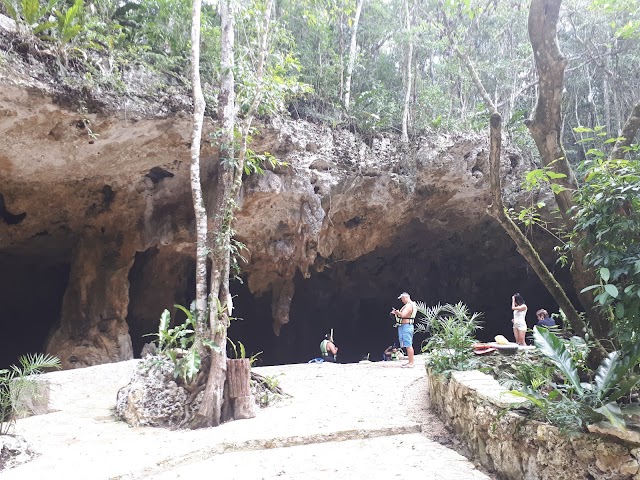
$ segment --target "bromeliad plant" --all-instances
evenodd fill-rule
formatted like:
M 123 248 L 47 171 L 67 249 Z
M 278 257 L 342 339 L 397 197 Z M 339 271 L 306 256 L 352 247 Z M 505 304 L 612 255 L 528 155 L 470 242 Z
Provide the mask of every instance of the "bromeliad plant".
M 194 301 L 188 309 L 178 304 L 173 306 L 183 312 L 186 317 L 185 321 L 181 324 L 171 327 L 171 314 L 166 308 L 161 315 L 158 333 L 148 334 L 157 337 L 159 353 L 168 357 L 174 363 L 174 377 L 190 384 L 196 377 L 199 371 L 202 359 L 199 351 L 199 347 L 195 342 L 195 332 L 198 319 Z M 214 343 L 205 339 L 205 346 L 219 352 L 219 347 Z M 208 318 L 207 312 L 204 312 L 204 318 Z
M 428 341 L 422 348 L 422 352 L 429 352 L 427 364 L 435 373 L 446 373 L 452 370 L 467 370 L 474 366 L 472 350 L 471 346 L 476 342 L 475 331 L 481 328 L 480 323 L 481 313 L 475 312 L 471 314 L 465 304 L 461 302 L 454 305 L 448 304 L 428 307 L 422 302 L 416 302 L 417 308 L 422 317 L 417 319 L 416 330 L 429 332 L 431 335 Z
M 569 350 L 561 339 L 544 328 L 534 327 L 534 341 L 540 352 L 555 365 L 563 382 L 551 382 L 547 385 L 525 385 L 521 391 L 512 391 L 517 395 L 528 399 L 538 410 L 547 421 L 567 429 L 583 429 L 589 424 L 605 419 L 609 420 L 613 425 L 621 428 L 625 428 L 624 411 L 617 402 L 628 394 L 640 382 L 640 376 L 632 372 L 640 357 L 640 346 L 636 346 L 626 352 L 611 352 L 602 362 L 596 371 L 592 382 L 581 382 L 580 373 Z
M 46 369 L 59 369 L 61 366 L 60 360 L 56 357 L 46 354 L 28 354 L 19 358 L 19 366 L 13 365 L 8 369 L 0 369 L 0 435 L 4 435 L 9 433 L 15 422 L 16 417 L 20 414 L 19 408 L 20 400 L 29 397 L 35 397 L 39 394 L 37 382 L 34 377 Z

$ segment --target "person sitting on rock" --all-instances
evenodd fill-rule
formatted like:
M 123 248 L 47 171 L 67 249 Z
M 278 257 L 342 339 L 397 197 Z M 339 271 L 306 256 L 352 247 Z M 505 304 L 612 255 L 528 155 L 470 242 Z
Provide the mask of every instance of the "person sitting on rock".
M 333 338 L 328 334 L 326 334 L 323 341 L 320 343 L 321 357 L 325 362 L 330 362 L 335 363 L 337 360 L 337 355 L 338 349 L 333 342 Z
M 557 325 L 554 319 L 549 316 L 548 312 L 544 309 L 541 309 L 536 312 L 537 321 L 536 326 L 548 328 L 552 327 L 556 327 Z

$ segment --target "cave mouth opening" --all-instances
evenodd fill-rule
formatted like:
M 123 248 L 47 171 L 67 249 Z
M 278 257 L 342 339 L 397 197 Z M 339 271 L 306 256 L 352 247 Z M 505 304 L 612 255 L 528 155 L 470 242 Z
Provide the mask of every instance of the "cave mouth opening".
M 258 353 L 256 365 L 304 363 L 320 355 L 319 344 L 332 328 L 341 363 L 357 362 L 368 356 L 371 361 L 381 360 L 384 349 L 398 341 L 397 332 L 389 315 L 391 307 L 401 307 L 400 293 L 407 290 L 414 300 L 428 304 L 464 302 L 471 312 L 481 312 L 483 324 L 476 337 L 482 341 L 492 340 L 497 333 L 512 339 L 510 296 L 519 290 L 529 305 L 528 322 L 532 326 L 537 308 L 545 308 L 550 312 L 557 311 L 557 305 L 521 256 L 517 253 L 511 240 L 492 220 L 457 230 L 435 232 L 417 220 L 409 224 L 401 236 L 394 239 L 390 247 L 379 248 L 352 261 L 338 261 L 328 258 L 322 271 L 312 271 L 307 279 L 298 273 L 294 279 L 295 292 L 292 301 L 288 323 L 282 326 L 279 336 L 274 333 L 270 293 L 253 294 L 245 281 L 232 281 L 231 290 L 234 297 L 234 318 L 228 331 L 228 337 L 239 349 L 242 342 L 248 358 Z M 130 299 L 128 320 L 135 356 L 139 357 L 143 345 L 154 339 L 144 334 L 156 332 L 160 315 L 165 307 L 176 313 L 172 306 L 176 303 L 188 306 L 193 299 L 195 272 L 193 257 L 168 247 L 154 247 L 138 254 L 130 273 Z M 413 345 L 417 353 L 428 335 L 416 332 Z M 236 355 L 230 344 L 227 351 L 231 359 Z M 558 271 L 558 276 L 566 278 L 566 272 Z
M 243 341 L 248 353 L 262 352 L 258 364 L 302 363 L 319 356 L 319 346 L 324 335 L 333 329 L 335 342 L 339 349 L 338 361 L 342 363 L 357 362 L 367 357 L 373 361 L 381 360 L 384 349 L 398 341 L 397 332 L 389 315 L 391 308 L 403 305 L 397 298 L 403 291 L 409 292 L 414 300 L 430 305 L 463 302 L 471 312 L 482 312 L 482 328 L 477 333 L 477 339 L 490 342 L 497 333 L 513 340 L 512 325 L 511 296 L 517 291 L 522 293 L 529 307 L 527 319 L 530 328 L 534 324 L 536 309 L 545 308 L 550 312 L 557 312 L 557 305 L 505 233 L 490 220 L 461 232 L 450 232 L 447 236 L 434 235 L 419 221 L 411 224 L 401 238 L 396 239 L 391 247 L 379 248 L 352 261 L 327 261 L 323 272 L 312 272 L 307 279 L 299 274 L 294 278 L 295 292 L 291 307 L 289 323 L 283 325 L 279 336 L 273 334 L 269 295 L 255 297 L 245 285 L 234 285 L 231 290 L 236 296 L 236 314 L 244 319 L 233 324 L 229 330 L 230 338 Z M 417 354 L 428 334 L 416 333 L 413 346 Z M 567 272 L 555 272 L 565 278 Z
M 70 274 L 70 248 L 51 242 L 57 251 L 47 253 L 47 248 L 39 242 L 37 248 L 0 252 L 0 297 L 2 301 L 0 312 L 0 323 L 2 327 L 4 340 L 0 352 L 0 369 L 16 364 L 20 356 L 28 354 L 43 353 L 47 339 L 59 322 L 62 305 Z

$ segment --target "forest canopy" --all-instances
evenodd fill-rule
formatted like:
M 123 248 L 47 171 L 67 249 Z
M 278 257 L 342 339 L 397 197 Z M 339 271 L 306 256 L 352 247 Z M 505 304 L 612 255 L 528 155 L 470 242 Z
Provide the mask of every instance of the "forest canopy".
M 527 31 L 528 2 L 521 0 L 480 1 L 476 0 L 280 0 L 275 2 L 269 44 L 266 97 L 259 114 L 268 114 L 288 108 L 293 115 L 369 133 L 380 131 L 401 131 L 404 115 L 410 134 L 431 130 L 485 129 L 489 113 L 462 61 L 464 55 L 472 61 L 479 77 L 505 121 L 507 133 L 517 140 L 527 138 L 523 121 L 535 107 L 536 72 Z M 30 47 L 32 53 L 55 54 L 60 75 L 71 69 L 81 72 L 85 89 L 112 89 L 126 95 L 125 72 L 140 64 L 166 76 L 167 81 L 189 86 L 191 0 L 145 0 L 127 3 L 120 0 L 73 1 L 1 0 L 0 11 L 15 20 L 23 37 L 40 38 Z M 617 136 L 640 94 L 640 78 L 636 72 L 640 54 L 640 6 L 624 0 L 567 0 L 562 7 L 558 36 L 561 48 L 568 61 L 565 78 L 563 138 L 572 159 L 584 159 L 589 146 L 579 142 L 587 136 L 573 128 L 602 126 L 608 135 Z M 248 108 L 247 99 L 255 81 L 255 62 L 262 4 L 259 0 L 236 1 L 236 72 L 239 110 Z M 201 71 L 207 105 L 214 110 L 220 78 L 220 19 L 216 2 L 204 3 L 201 21 Z

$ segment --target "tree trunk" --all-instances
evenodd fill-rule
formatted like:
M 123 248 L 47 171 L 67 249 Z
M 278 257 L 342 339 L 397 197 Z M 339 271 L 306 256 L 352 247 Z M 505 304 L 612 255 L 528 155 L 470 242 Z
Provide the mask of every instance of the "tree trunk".
M 401 140 L 404 144 L 409 142 L 408 132 L 409 116 L 412 77 L 413 41 L 409 39 L 409 43 L 406 57 L 405 68 L 405 73 L 404 77 L 405 81 L 405 92 L 403 104 L 402 129 Z M 405 31 L 407 35 L 410 35 L 411 25 L 411 20 L 409 6 L 409 0 L 404 0 L 405 18 Z
M 584 339 L 588 331 L 586 325 L 560 285 L 549 271 L 527 238 L 506 213 L 502 200 L 500 172 L 501 138 L 501 116 L 496 112 L 490 118 L 490 150 L 489 157 L 492 203 L 487 212 L 497 220 L 513 240 L 519 253 L 524 257 L 567 317 L 573 331 Z M 597 365 L 606 355 L 605 349 L 596 341 L 596 348 L 594 352 L 598 357 L 594 360 Z
M 236 398 L 250 395 L 250 361 L 246 358 L 241 358 L 239 359 L 231 359 L 227 360 L 227 379 L 229 390 L 229 394 L 230 398 Z
M 231 296 L 229 291 L 230 251 L 233 218 L 244 169 L 248 136 L 254 114 L 261 101 L 271 13 L 274 0 L 268 0 L 265 9 L 260 47 L 260 53 L 256 76 L 257 87 L 254 98 L 241 126 L 242 137 L 238 157 L 235 157 L 235 81 L 233 72 L 234 56 L 234 13 L 232 0 L 221 0 L 220 11 L 222 31 L 221 42 L 221 62 L 223 74 L 219 99 L 219 117 L 222 122 L 219 148 L 220 158 L 216 192 L 211 208 L 214 213 L 210 227 L 214 235 L 209 240 L 212 262 L 210 285 L 209 290 L 214 303 L 210 307 L 210 325 L 213 342 L 219 347 L 219 351 L 211 351 L 211 365 L 208 375 L 203 402 L 193 424 L 197 427 L 218 425 L 222 420 L 227 363 L 226 353 L 227 333 L 229 322 Z
M 194 0 L 192 8 L 191 51 L 191 71 L 193 90 L 193 102 L 194 106 L 192 135 L 191 142 L 191 155 L 190 178 L 193 204 L 195 213 L 196 225 L 196 310 L 197 314 L 196 335 L 200 356 L 204 353 L 201 340 L 205 337 L 206 331 L 207 283 L 206 279 L 207 271 L 207 212 L 204 204 L 200 174 L 200 151 L 202 130 L 205 108 L 205 102 L 201 87 L 200 74 L 200 32 L 201 0 Z
M 355 64 L 355 60 L 357 53 L 357 41 L 356 43 L 358 25 L 364 0 L 358 0 L 355 16 L 352 28 L 350 45 L 349 58 L 347 68 L 347 72 L 345 84 L 344 101 L 345 108 L 348 110 L 350 105 L 351 87 L 351 83 L 352 75 Z
M 221 31 L 221 62 L 222 78 L 219 96 L 219 110 L 218 114 L 222 124 L 219 147 L 220 161 L 217 179 L 217 189 L 211 209 L 213 213 L 211 228 L 213 236 L 208 243 L 211 252 L 212 264 L 210 284 L 210 291 L 212 302 L 210 306 L 209 317 L 212 339 L 218 346 L 219 351 L 211 350 L 211 360 L 203 400 L 192 424 L 194 428 L 220 425 L 224 393 L 224 385 L 226 377 L 226 331 L 228 327 L 228 317 L 225 309 L 218 309 L 217 299 L 224 306 L 228 298 L 220 299 L 220 286 L 225 282 L 223 277 L 226 271 L 228 283 L 228 271 L 225 267 L 229 260 L 230 214 L 230 194 L 233 182 L 234 154 L 235 106 L 234 51 L 234 19 L 233 0 L 220 0 Z
M 552 180 L 564 188 L 559 192 L 553 192 L 564 222 L 568 230 L 573 230 L 575 224 L 571 213 L 574 206 L 573 193 L 577 188 L 577 183 L 563 148 L 560 135 L 562 122 L 562 97 L 564 85 L 564 73 L 567 61 L 560 51 L 557 39 L 557 26 L 562 0 L 532 0 L 529 13 L 528 30 L 538 77 L 538 97 L 533 119 L 526 122 L 540 154 L 543 165 L 558 173 L 565 174 L 564 178 Z M 589 321 L 595 336 L 600 339 L 607 338 L 611 329 L 609 320 L 602 314 L 590 293 L 579 294 L 580 301 L 587 312 Z M 584 257 L 585 253 L 580 249 L 574 249 L 571 271 L 574 284 L 579 293 L 586 286 L 597 284 L 595 274 L 585 266 Z

